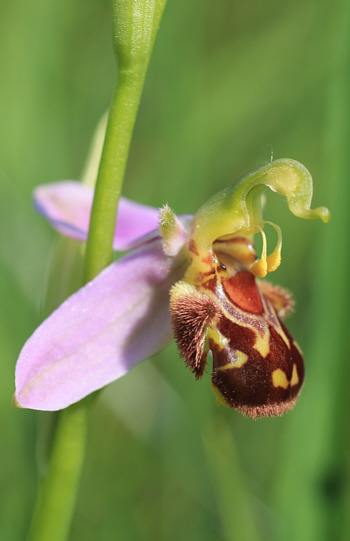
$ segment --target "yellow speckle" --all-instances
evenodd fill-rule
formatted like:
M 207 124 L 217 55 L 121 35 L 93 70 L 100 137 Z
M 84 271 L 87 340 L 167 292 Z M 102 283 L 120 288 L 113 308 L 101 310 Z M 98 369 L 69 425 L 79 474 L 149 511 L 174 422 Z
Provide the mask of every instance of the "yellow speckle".
M 219 348 L 219 350 L 221 350 L 227 347 L 228 347 L 229 343 L 228 339 L 223 336 L 217 329 L 214 325 L 213 327 L 207 328 L 206 339 L 207 344 L 209 339 L 212 339 Z M 208 347 L 209 349 L 209 344 Z
M 293 366 L 293 369 L 291 381 L 291 386 L 296 385 L 299 383 L 299 379 L 297 369 L 297 367 L 295 363 Z
M 220 367 L 216 370 L 222 371 L 226 371 L 224 370 L 239 368 L 243 366 L 243 364 L 247 362 L 249 357 L 244 353 L 238 350 L 236 350 L 232 353 L 234 353 L 237 359 L 238 360 L 234 360 L 234 362 L 229 362 L 223 366 Z
M 248 356 L 244 353 L 238 350 L 235 350 L 234 353 L 236 355 L 237 359 L 238 360 L 234 362 L 233 367 L 236 368 L 240 368 L 243 364 L 247 362 L 248 358 Z
M 229 362 L 223 366 L 217 368 L 218 371 L 224 371 L 230 369 L 231 369 L 235 366 L 230 362 Z
M 263 358 L 266 358 L 270 350 L 269 342 L 270 336 L 270 332 L 266 329 L 263 336 L 259 336 L 259 335 L 260 334 L 256 333 L 257 338 L 255 343 L 253 347 L 261 354 Z
M 289 385 L 289 382 L 286 375 L 284 371 L 280 369 L 276 369 L 272 374 L 272 379 L 274 387 L 283 387 L 281 388 L 287 389 Z
M 290 350 L 291 348 L 290 342 L 282 328 L 280 324 L 274 328 L 276 329 L 276 330 L 281 337 L 284 341 L 286 345 Z

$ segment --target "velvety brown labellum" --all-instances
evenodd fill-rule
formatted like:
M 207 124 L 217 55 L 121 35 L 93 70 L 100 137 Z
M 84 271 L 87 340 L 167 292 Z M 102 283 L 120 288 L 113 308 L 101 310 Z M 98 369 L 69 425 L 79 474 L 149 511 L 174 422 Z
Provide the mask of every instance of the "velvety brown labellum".
M 243 414 L 254 418 L 264 416 L 280 415 L 293 406 L 302 386 L 304 378 L 304 367 L 301 353 L 288 331 L 279 319 L 277 312 L 285 310 L 287 304 L 291 304 L 290 295 L 279 288 L 270 285 L 266 288 L 269 299 L 263 295 L 252 273 L 240 269 L 229 277 L 222 269 L 215 269 L 210 279 L 205 281 L 202 291 L 184 282 L 176 284 L 171 293 L 171 312 L 175 337 L 182 355 L 197 377 L 202 376 L 206 363 L 207 352 L 211 349 L 213 356 L 213 368 L 212 381 L 213 389 L 220 403 L 240 410 Z
M 220 393 L 227 404 L 252 417 L 278 415 L 293 407 L 304 380 L 304 368 L 302 356 L 288 331 L 277 316 L 274 306 L 260 291 L 253 275 L 247 271 L 243 271 L 221 281 L 225 296 L 224 302 L 226 309 L 218 321 L 217 330 L 228 342 L 226 349 L 216 345 L 215 339 L 211 340 L 209 346 L 213 353 L 213 367 L 212 382 L 215 389 Z M 278 289 L 278 299 L 280 300 L 282 290 Z M 270 298 L 274 299 L 270 286 Z
M 251 417 L 280 415 L 293 406 L 301 388 L 304 378 L 304 367 L 302 357 L 292 338 L 286 328 L 282 326 L 289 343 L 289 347 L 273 327 L 269 327 L 268 355 L 264 356 L 254 347 L 256 340 L 256 333 L 252 330 L 244 327 L 226 318 L 222 318 L 218 327 L 224 336 L 229 338 L 229 346 L 224 349 L 217 347 L 214 340 L 210 342 L 210 348 L 213 353 L 213 369 L 212 380 L 213 384 L 219 391 L 229 406 L 239 409 L 242 413 Z M 235 358 L 242 357 L 245 362 L 237 363 Z

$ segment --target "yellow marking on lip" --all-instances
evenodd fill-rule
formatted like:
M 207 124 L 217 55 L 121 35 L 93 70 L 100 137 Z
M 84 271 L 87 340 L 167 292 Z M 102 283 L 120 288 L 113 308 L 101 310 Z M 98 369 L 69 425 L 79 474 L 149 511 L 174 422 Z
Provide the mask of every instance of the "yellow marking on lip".
M 208 327 L 207 332 L 206 330 L 205 340 L 208 348 L 209 350 L 209 339 L 212 339 L 218 347 L 220 351 L 223 349 L 227 348 L 229 344 L 229 340 L 221 334 L 215 326 L 211 327 Z
M 287 389 L 289 385 L 289 382 L 286 375 L 284 371 L 278 368 L 272 374 L 272 379 L 274 387 L 282 387 L 283 389 Z
M 291 382 L 290 381 L 291 386 L 296 385 L 299 383 L 299 379 L 298 375 L 297 368 L 296 364 L 293 364 L 293 368 Z
M 270 333 L 268 329 L 267 328 L 263 336 L 259 336 L 257 332 L 255 330 L 256 334 L 256 341 L 253 347 L 261 354 L 263 358 L 266 358 L 269 353 L 270 349 L 269 342 L 270 337 Z
M 234 362 L 233 365 L 234 368 L 239 368 L 248 361 L 248 355 L 238 350 L 235 350 L 234 353 L 236 355 L 237 359 L 238 360 Z
M 224 371 L 233 368 L 239 368 L 243 366 L 248 360 L 249 356 L 244 353 L 238 350 L 234 350 L 233 352 L 237 358 L 237 361 L 227 363 L 226 365 L 222 366 L 217 369 L 219 371 Z
M 281 337 L 289 349 L 291 348 L 290 342 L 287 337 L 282 328 L 281 325 L 277 325 L 279 326 L 275 326 L 275 328 L 277 332 Z
M 270 351 L 270 333 L 269 326 L 272 326 L 283 340 L 289 350 L 291 345 L 279 322 L 272 304 L 268 302 L 264 295 L 261 295 L 261 299 L 263 304 L 264 312 L 264 316 L 247 313 L 237 307 L 234 308 L 235 313 L 232 315 L 224 305 L 221 297 L 222 291 L 218 290 L 220 295 L 216 295 L 211 291 L 209 290 L 204 292 L 216 300 L 216 302 L 220 303 L 223 316 L 236 323 L 240 326 L 248 329 L 254 332 L 256 338 L 254 346 L 253 346 L 263 358 L 266 358 Z M 275 317 L 275 323 L 274 323 L 268 319 L 268 315 L 271 310 Z M 253 323 L 254 320 L 259 325 L 258 329 Z M 267 302 L 271 308 L 268 311 Z
M 268 314 L 269 313 L 274 316 L 274 323 L 272 323 L 273 326 L 276 331 L 283 340 L 288 348 L 289 349 L 291 349 L 291 344 L 284 331 L 276 314 L 276 312 L 271 302 L 263 295 L 261 295 L 263 305 L 264 313 Z

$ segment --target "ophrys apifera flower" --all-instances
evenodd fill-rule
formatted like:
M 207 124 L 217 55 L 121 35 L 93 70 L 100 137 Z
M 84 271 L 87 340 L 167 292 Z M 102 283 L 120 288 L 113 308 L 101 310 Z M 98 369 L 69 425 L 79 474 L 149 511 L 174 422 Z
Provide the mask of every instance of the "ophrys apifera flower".
M 303 359 L 299 348 L 281 321 L 292 305 L 289 293 L 259 279 L 280 266 L 282 237 L 279 227 L 263 220 L 261 197 L 266 186 L 287 198 L 289 208 L 297 217 L 329 219 L 329 210 L 323 207 L 310 211 L 312 195 L 312 177 L 303 165 L 293 160 L 281 159 L 249 173 L 205 203 L 195 216 L 176 216 L 167 205 L 159 211 L 159 218 L 156 210 L 121 199 L 114 243 L 115 250 L 132 250 L 128 254 L 110 265 L 93 280 L 64 302 L 34 333 L 25 345 L 18 360 L 16 374 L 16 399 L 18 406 L 46 410 L 56 410 L 66 407 L 123 375 L 140 362 L 160 350 L 175 336 L 181 355 L 197 377 L 201 377 L 206 367 L 209 350 L 213 356 L 212 387 L 219 403 L 234 408 L 251 417 L 279 415 L 293 406 L 302 386 L 304 375 Z M 87 235 L 93 191 L 78 183 L 64 182 L 37 188 L 35 196 L 36 206 L 61 233 L 83 240 Z M 277 230 L 277 245 L 268 256 L 264 225 L 269 223 Z M 262 235 L 262 254 L 257 256 L 253 241 L 256 234 Z

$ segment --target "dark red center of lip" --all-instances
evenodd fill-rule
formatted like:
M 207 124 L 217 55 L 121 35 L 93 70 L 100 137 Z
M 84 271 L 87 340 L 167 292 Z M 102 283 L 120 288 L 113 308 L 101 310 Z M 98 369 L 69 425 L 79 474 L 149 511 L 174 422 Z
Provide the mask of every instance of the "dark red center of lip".
M 231 277 L 222 279 L 222 283 L 226 294 L 229 299 L 239 307 L 245 311 L 254 314 L 263 314 L 263 308 L 260 296 L 254 275 L 248 271 L 243 271 L 237 273 Z

